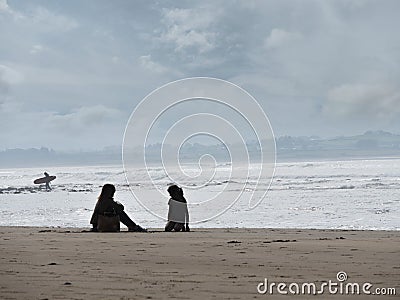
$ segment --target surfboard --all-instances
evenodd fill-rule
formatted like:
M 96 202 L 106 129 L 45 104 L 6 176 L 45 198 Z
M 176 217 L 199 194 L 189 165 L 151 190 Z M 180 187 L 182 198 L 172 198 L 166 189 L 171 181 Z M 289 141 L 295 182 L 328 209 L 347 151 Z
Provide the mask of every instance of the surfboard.
M 47 183 L 57 178 L 55 177 L 57 176 L 47 176 L 45 177 L 39 178 L 34 180 L 34 184 L 42 184 Z

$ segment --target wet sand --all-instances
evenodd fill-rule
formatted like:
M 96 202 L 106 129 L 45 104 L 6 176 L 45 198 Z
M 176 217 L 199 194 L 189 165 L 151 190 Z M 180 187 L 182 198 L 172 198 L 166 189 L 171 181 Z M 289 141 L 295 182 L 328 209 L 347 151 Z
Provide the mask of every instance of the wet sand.
M 400 231 L 351 231 L 329 230 L 263 229 L 194 229 L 188 233 L 164 233 L 159 229 L 151 233 L 92 233 L 79 229 L 24 227 L 0 227 L 1 264 L 0 269 L 0 299 L 275 299 L 288 299 L 287 295 L 280 295 L 274 287 L 273 293 L 259 294 L 256 287 L 267 278 L 269 283 L 286 283 L 286 291 L 291 294 L 287 287 L 291 283 L 314 283 L 319 288 L 322 282 L 332 281 L 340 284 L 336 276 L 339 271 L 346 272 L 348 277 L 343 283 L 371 283 L 370 293 L 374 293 L 377 288 L 396 288 L 396 296 L 370 296 L 366 299 L 397 299 L 400 293 Z M 308 294 L 292 296 L 296 299 L 364 299 L 366 295 L 349 295 L 337 293 L 332 296 L 326 287 L 322 295 L 314 296 Z

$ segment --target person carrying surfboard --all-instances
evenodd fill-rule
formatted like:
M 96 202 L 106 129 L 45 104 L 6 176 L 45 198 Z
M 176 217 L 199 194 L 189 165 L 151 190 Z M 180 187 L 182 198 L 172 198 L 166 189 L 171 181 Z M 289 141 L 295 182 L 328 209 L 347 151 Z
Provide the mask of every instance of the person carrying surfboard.
M 51 190 L 50 181 L 46 181 L 45 184 L 46 191 L 50 191 Z M 50 178 L 50 175 L 46 172 L 44 172 L 44 174 L 46 178 Z
M 55 179 L 56 179 L 56 176 L 51 176 L 46 172 L 44 172 L 45 177 L 38 178 L 33 181 L 34 184 L 40 184 L 38 185 L 45 184 L 46 190 L 46 191 L 50 191 L 51 189 L 50 182 Z M 41 186 L 40 187 L 41 189 Z

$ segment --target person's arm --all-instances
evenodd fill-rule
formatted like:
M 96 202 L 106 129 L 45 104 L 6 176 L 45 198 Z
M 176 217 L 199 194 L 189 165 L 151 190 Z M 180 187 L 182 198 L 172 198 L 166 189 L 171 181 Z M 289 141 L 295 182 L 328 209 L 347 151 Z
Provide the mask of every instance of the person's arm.
M 189 224 L 189 214 L 187 204 L 185 206 L 185 213 L 186 227 L 186 231 L 188 232 L 190 231 Z
M 99 203 L 97 202 L 92 215 L 90 222 L 94 227 L 97 226 L 98 215 L 99 207 Z
M 167 220 L 168 222 L 171 221 L 171 208 L 172 210 L 171 205 L 171 203 L 172 199 L 169 199 L 168 204 L 168 209 Z
M 124 207 L 120 202 L 116 201 L 112 201 L 112 205 L 114 209 L 117 214 L 121 212 L 122 211 L 124 211 Z

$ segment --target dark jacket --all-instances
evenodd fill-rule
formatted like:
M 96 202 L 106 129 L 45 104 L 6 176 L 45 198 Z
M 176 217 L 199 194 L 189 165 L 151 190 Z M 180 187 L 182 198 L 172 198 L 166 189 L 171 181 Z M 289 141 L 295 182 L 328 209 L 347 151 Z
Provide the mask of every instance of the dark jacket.
M 108 214 L 112 214 L 117 215 L 122 211 L 124 210 L 124 206 L 120 203 L 116 201 L 113 200 L 113 198 L 107 198 L 105 199 L 99 199 L 96 204 L 95 208 L 90 221 L 90 224 L 95 225 L 97 225 L 97 221 L 98 217 L 99 214 L 104 215 L 105 213 Z

